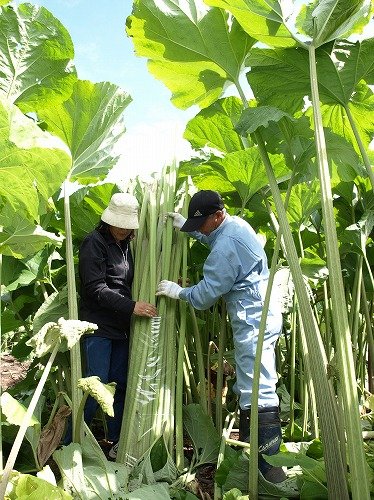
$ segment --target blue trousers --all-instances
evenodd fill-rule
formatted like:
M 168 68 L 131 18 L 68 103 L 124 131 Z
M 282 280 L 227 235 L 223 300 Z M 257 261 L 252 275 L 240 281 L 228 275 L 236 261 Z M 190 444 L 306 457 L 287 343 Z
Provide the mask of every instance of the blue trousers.
M 85 358 L 85 377 L 94 376 L 99 376 L 102 383 L 116 382 L 116 389 L 114 399 L 114 417 L 106 416 L 108 429 L 108 440 L 115 441 L 119 440 L 123 414 L 126 389 L 128 363 L 129 345 L 129 339 L 114 340 L 106 338 L 92 336 L 88 336 L 83 341 L 83 347 Z M 98 408 L 98 404 L 95 399 L 89 397 L 86 403 L 84 417 L 89 426 Z
M 263 302 L 249 299 L 242 293 L 239 299 L 227 302 L 227 308 L 231 321 L 235 351 L 236 373 L 237 380 L 233 389 L 239 396 L 239 405 L 242 410 L 251 408 L 252 396 L 253 374 Z M 267 322 L 262 352 L 258 404 L 260 408 L 275 407 L 279 406 L 279 400 L 276 390 L 277 376 L 275 358 L 275 344 L 281 333 L 282 321 L 281 313 L 276 310 L 275 313 L 268 313 Z

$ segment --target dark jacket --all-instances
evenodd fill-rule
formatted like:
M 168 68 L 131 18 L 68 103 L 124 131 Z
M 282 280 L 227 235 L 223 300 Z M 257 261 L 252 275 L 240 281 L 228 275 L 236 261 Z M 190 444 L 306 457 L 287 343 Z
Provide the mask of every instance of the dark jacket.
M 118 245 L 109 231 L 102 233 L 95 229 L 84 240 L 80 248 L 79 257 L 79 270 L 81 286 L 80 319 L 98 324 L 98 328 L 93 335 L 115 339 L 120 339 L 129 334 L 131 316 L 136 305 L 131 296 L 131 288 L 134 272 L 133 260 L 128 240 L 121 241 Z

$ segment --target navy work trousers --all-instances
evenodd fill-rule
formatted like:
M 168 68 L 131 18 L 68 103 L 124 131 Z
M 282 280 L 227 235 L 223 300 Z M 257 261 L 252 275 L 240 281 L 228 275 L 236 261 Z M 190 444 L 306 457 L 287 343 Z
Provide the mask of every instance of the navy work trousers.
M 116 382 L 116 389 L 114 399 L 114 417 L 107 416 L 108 436 L 108 440 L 116 442 L 119 438 L 122 421 L 125 397 L 128 365 L 129 343 L 129 339 L 125 338 L 117 340 L 93 336 L 87 336 L 83 341 L 83 345 L 85 360 L 85 377 L 94 376 L 98 376 L 103 383 Z M 85 408 L 85 421 L 89 426 L 98 408 L 98 403 L 90 396 L 87 400 Z

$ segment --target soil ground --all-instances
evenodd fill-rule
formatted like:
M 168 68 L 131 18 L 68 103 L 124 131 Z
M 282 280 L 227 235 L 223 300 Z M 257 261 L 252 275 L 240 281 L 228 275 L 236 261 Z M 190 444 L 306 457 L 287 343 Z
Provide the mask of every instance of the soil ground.
M 0 383 L 2 391 L 6 391 L 14 385 L 25 378 L 30 363 L 24 362 L 22 363 L 9 354 L 2 354 L 0 358 Z

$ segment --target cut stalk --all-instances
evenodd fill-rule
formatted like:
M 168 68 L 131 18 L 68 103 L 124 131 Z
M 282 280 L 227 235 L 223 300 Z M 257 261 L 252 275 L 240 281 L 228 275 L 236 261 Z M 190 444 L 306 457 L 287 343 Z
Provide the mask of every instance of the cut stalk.
M 345 375 L 340 377 L 341 394 L 343 401 L 351 480 L 352 495 L 353 499 L 362 500 L 370 498 L 369 484 L 366 471 L 366 462 L 362 440 L 357 397 L 357 389 L 351 345 L 351 339 L 346 308 L 341 306 L 345 303 L 344 287 L 340 262 L 339 245 L 336 230 L 336 224 L 334 215 L 331 186 L 327 153 L 320 106 L 315 53 L 315 48 L 312 43 L 309 47 L 309 53 L 311 88 L 318 167 L 322 201 L 322 210 L 325 230 L 327 262 L 331 287 L 335 292 L 331 294 L 332 308 L 332 316 L 338 357 L 339 371 Z M 329 496 L 336 499 L 339 493 L 331 490 L 329 484 Z M 346 491 L 344 498 L 349 496 Z M 322 437 L 326 439 L 325 432 Z M 339 472 L 335 470 L 335 475 Z
M 78 308 L 75 275 L 73 249 L 71 224 L 69 190 L 69 177 L 64 183 L 64 207 L 66 247 L 67 286 L 68 290 L 68 299 L 69 319 L 78 319 Z M 71 388 L 72 410 L 72 426 L 73 436 L 76 436 L 75 428 L 78 423 L 77 418 L 78 409 L 82 398 L 82 392 L 78 387 L 78 381 L 82 376 L 81 359 L 80 344 L 78 341 L 72 348 L 70 352 Z M 83 438 L 83 428 L 80 437 Z

